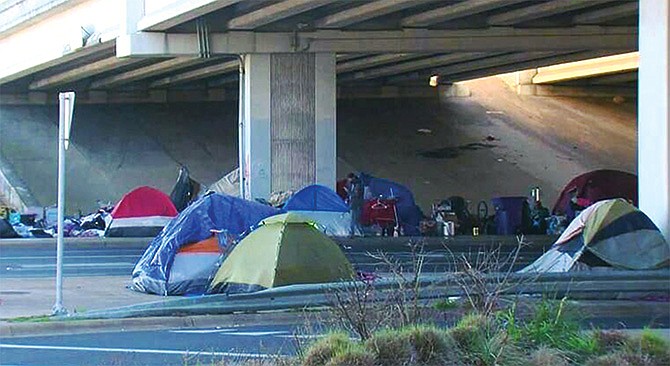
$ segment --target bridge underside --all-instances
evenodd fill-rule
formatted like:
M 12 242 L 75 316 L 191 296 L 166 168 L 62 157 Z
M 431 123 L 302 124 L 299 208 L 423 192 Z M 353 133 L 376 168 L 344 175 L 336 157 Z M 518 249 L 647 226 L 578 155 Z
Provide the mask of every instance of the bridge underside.
M 344 91 L 364 86 L 381 90 L 381 86 L 427 87 L 430 76 L 439 75 L 440 82 L 445 84 L 496 74 L 633 51 L 637 49 L 637 1 L 591 1 L 575 2 L 559 0 L 540 2 L 527 0 L 425 1 L 365 1 L 347 2 L 316 0 L 253 1 L 228 0 L 130 1 L 124 10 L 109 4 L 111 0 L 59 1 L 60 5 L 46 11 L 66 19 L 59 26 L 70 30 L 67 36 L 53 41 L 62 43 L 34 65 L 25 61 L 25 55 L 2 52 L 8 58 L 0 63 L 0 88 L 5 103 L 51 101 L 58 90 L 75 89 L 80 102 L 163 102 L 167 100 L 213 100 L 236 97 L 238 80 L 238 55 L 251 53 L 322 52 L 336 54 L 337 85 Z M 38 25 L 22 29 L 19 25 L 0 32 L 0 48 L 44 39 L 52 29 Z M 88 9 L 103 8 L 126 22 L 119 25 L 96 19 Z M 72 40 L 77 34 L 84 37 L 80 43 Z M 63 55 L 62 48 L 73 50 Z

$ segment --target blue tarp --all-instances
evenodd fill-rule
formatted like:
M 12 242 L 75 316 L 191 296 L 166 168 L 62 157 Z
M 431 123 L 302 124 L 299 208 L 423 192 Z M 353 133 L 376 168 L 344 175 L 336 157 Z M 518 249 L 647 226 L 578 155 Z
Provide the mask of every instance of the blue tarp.
M 419 224 L 423 215 L 420 209 L 415 203 L 412 192 L 406 187 L 398 183 L 385 179 L 374 177 L 365 173 L 361 173 L 360 178 L 369 196 L 376 198 L 381 198 L 385 199 L 394 198 L 397 200 L 396 207 L 399 220 L 405 235 L 410 236 L 419 235 Z
M 295 193 L 287 202 L 284 207 L 284 211 L 319 211 L 342 212 L 348 212 L 349 208 L 341 198 L 332 190 L 322 185 L 315 184 L 306 187 Z
M 132 275 L 133 281 L 133 289 L 138 291 L 166 295 L 172 294 L 167 287 L 169 273 L 175 254 L 184 245 L 201 241 L 212 236 L 211 230 L 226 230 L 228 234 L 237 237 L 248 233 L 251 227 L 268 217 L 279 213 L 278 209 L 258 203 L 234 197 L 216 193 L 212 193 L 201 198 L 189 206 L 170 222 L 153 240 L 134 268 Z M 188 293 L 197 293 L 199 289 L 189 289 Z M 203 294 L 206 289 L 202 288 Z

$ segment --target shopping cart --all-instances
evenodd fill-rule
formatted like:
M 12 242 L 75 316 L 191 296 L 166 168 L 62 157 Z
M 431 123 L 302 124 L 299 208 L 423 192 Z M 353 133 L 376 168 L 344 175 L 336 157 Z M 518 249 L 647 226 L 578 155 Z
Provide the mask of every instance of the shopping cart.
M 364 203 L 361 217 L 361 221 L 364 226 L 374 226 L 376 225 L 380 227 L 383 235 L 393 235 L 394 230 L 398 230 L 399 226 L 396 203 L 397 203 L 397 199 L 388 199 L 377 198 L 373 199 L 367 200 Z

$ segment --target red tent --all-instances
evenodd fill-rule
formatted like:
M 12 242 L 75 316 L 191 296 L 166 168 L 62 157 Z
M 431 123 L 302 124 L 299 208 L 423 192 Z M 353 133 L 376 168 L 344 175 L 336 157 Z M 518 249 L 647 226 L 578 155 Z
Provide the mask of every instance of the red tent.
M 125 194 L 115 207 L 111 214 L 113 219 L 106 234 L 108 236 L 139 237 L 153 237 L 174 217 L 179 215 L 169 196 L 162 192 L 154 188 L 146 186 L 141 186 Z
M 570 206 L 570 202 L 574 196 L 581 207 L 589 206 L 595 202 L 607 199 L 622 198 L 632 202 L 636 207 L 638 194 L 637 187 L 637 179 L 636 175 L 630 173 L 614 170 L 596 170 L 578 176 L 571 180 L 565 187 L 556 202 L 553 209 L 553 214 L 566 214 L 574 218 L 574 212 Z

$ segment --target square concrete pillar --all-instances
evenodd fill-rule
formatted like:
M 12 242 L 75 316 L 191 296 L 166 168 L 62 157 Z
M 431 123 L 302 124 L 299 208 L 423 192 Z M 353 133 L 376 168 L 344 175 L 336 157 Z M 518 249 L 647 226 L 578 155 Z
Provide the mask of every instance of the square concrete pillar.
M 670 240 L 670 113 L 669 109 L 670 87 L 670 0 L 645 0 L 640 2 L 639 41 L 640 61 L 639 65 L 638 100 L 638 159 L 639 199 L 640 209 L 650 217 L 663 233 L 666 239 Z
M 242 175 L 241 192 L 246 199 L 267 198 L 273 192 L 299 189 L 307 185 L 317 183 L 333 188 L 336 180 L 336 94 L 335 54 L 309 53 L 279 53 L 275 54 L 249 54 L 244 56 L 244 75 L 242 79 L 241 114 L 240 164 Z

